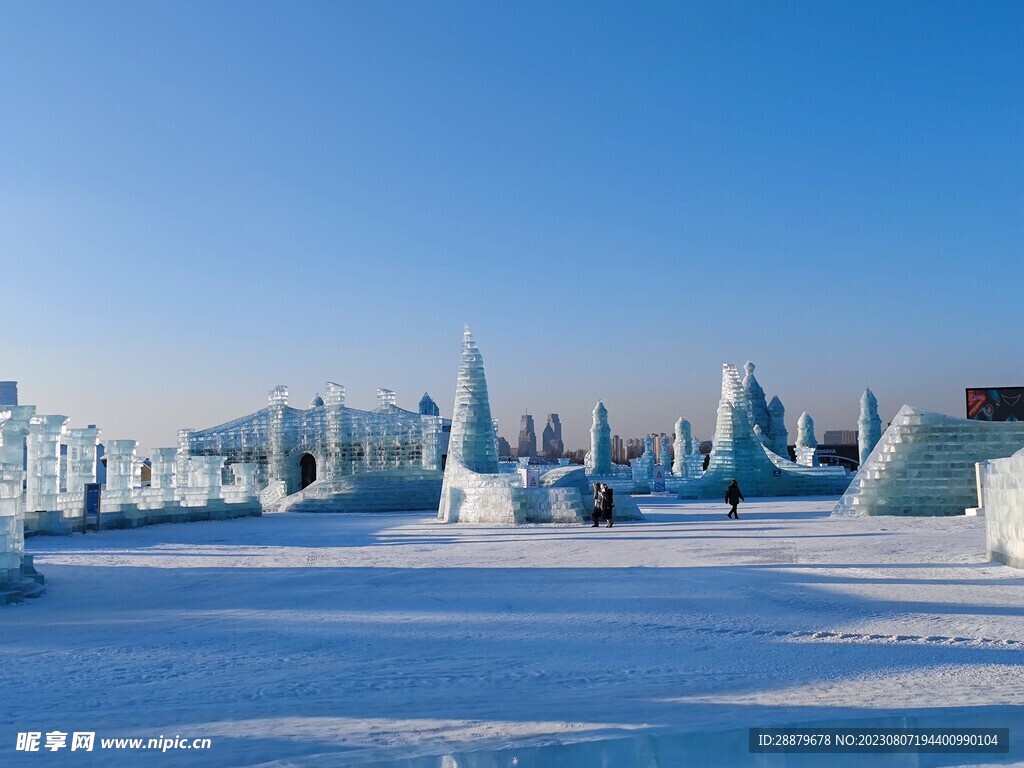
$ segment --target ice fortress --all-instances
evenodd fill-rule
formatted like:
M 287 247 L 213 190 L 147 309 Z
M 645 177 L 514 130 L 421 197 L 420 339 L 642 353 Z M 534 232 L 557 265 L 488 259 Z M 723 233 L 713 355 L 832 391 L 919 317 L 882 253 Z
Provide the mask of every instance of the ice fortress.
M 346 407 L 344 386 L 327 381 L 324 398 L 316 395 L 307 410 L 289 406 L 287 388 L 279 385 L 270 390 L 267 407 L 233 421 L 201 431 L 186 429 L 179 431 L 179 451 L 188 458 L 223 456 L 229 466 L 239 462 L 253 464 L 261 501 L 267 511 L 342 512 L 375 512 L 436 509 L 441 489 L 443 457 L 446 450 L 449 425 L 437 415 L 437 405 L 426 395 L 421 399 L 418 414 L 398 407 L 394 391 L 378 388 L 376 409 L 369 411 Z
M 590 512 L 591 486 L 582 467 L 558 467 L 538 477 L 531 475 L 529 468 L 524 468 L 521 476 L 499 472 L 496 441 L 482 357 L 470 330 L 465 327 L 448 454 L 437 517 L 444 522 L 516 524 L 529 523 L 581 523 Z M 635 519 L 641 515 L 629 495 L 616 498 L 616 519 Z
M 863 464 L 832 514 L 838 516 L 902 515 L 925 516 L 963 515 L 965 508 L 974 506 L 976 497 L 975 464 L 981 461 L 1009 457 L 1024 446 L 1024 422 L 991 422 L 963 419 L 918 409 L 904 405 Z

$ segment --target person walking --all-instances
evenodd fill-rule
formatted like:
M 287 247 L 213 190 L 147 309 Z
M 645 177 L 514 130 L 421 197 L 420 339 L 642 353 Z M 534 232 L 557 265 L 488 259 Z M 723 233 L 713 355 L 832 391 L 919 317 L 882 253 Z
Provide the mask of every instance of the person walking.
M 592 527 L 599 527 L 600 520 L 603 515 L 603 500 L 604 494 L 603 492 L 604 484 L 600 482 L 596 482 L 594 486 L 594 503 L 592 517 Z
M 602 498 L 602 512 L 604 517 L 607 521 L 607 527 L 613 527 L 614 496 L 613 488 L 604 483 Z
M 725 502 L 731 505 L 731 509 L 727 517 L 733 519 L 739 519 L 737 508 L 739 502 L 745 500 L 736 480 L 734 478 L 727 488 L 725 494 Z

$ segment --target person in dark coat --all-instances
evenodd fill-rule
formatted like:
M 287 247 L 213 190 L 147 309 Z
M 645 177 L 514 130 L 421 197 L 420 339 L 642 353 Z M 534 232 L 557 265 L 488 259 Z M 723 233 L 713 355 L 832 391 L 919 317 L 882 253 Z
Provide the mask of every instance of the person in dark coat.
M 593 523 L 591 527 L 599 527 L 599 522 L 603 515 L 603 495 L 604 483 L 596 482 L 594 486 L 594 503 L 592 517 Z
M 605 483 L 602 498 L 602 510 L 604 518 L 607 520 L 607 527 L 613 527 L 614 493 L 613 489 Z
M 736 480 L 734 479 L 727 488 L 725 494 L 725 502 L 731 505 L 731 510 L 726 516 L 733 519 L 739 519 L 737 508 L 739 502 L 745 500 Z

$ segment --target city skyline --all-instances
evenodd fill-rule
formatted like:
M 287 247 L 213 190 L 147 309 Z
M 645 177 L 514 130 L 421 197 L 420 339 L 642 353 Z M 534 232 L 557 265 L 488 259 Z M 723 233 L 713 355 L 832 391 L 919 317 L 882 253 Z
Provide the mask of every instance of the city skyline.
M 862 390 L 872 387 L 886 422 L 904 405 L 962 416 L 964 388 L 1024 384 L 1019 342 L 1024 148 L 1016 73 L 1024 69 L 1024 5 L 996 2 L 983 13 L 954 3 L 768 5 L 752 2 L 615 7 L 560 3 L 410 5 L 397 14 L 389 4 L 244 5 L 184 3 L 10 7 L 0 30 L 0 69 L 9 119 L 0 122 L 0 247 L 13 332 L 5 338 L 2 378 L 20 381 L 22 401 L 102 429 L 104 439 L 135 438 L 148 448 L 174 445 L 177 428 L 213 426 L 264 406 L 269 388 L 285 383 L 301 408 L 330 380 L 345 384 L 353 407 L 374 408 L 376 387 L 392 388 L 409 411 L 427 390 L 450 419 L 462 325 L 474 327 L 486 364 L 495 416 L 508 433 L 527 404 L 561 415 L 566 449 L 585 447 L 593 405 L 603 398 L 613 432 L 626 436 L 666 431 L 683 415 L 703 440 L 713 432 L 722 363 L 755 362 L 762 387 L 785 404 L 790 432 L 805 409 L 822 431 L 854 428 Z

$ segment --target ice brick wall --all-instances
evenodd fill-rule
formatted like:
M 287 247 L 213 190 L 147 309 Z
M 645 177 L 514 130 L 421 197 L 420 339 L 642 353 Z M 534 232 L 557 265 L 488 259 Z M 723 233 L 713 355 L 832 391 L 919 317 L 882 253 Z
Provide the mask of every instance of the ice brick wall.
M 981 481 L 983 502 L 986 519 L 988 553 L 991 558 L 1017 568 L 1024 568 L 1024 449 L 1007 458 L 986 461 L 981 463 Z
M 976 503 L 975 464 L 980 461 L 1011 456 L 1024 446 L 1024 422 L 987 422 L 963 419 L 916 409 L 905 404 L 860 469 L 832 514 L 838 516 L 904 515 L 917 516 L 944 516 L 959 515 Z

